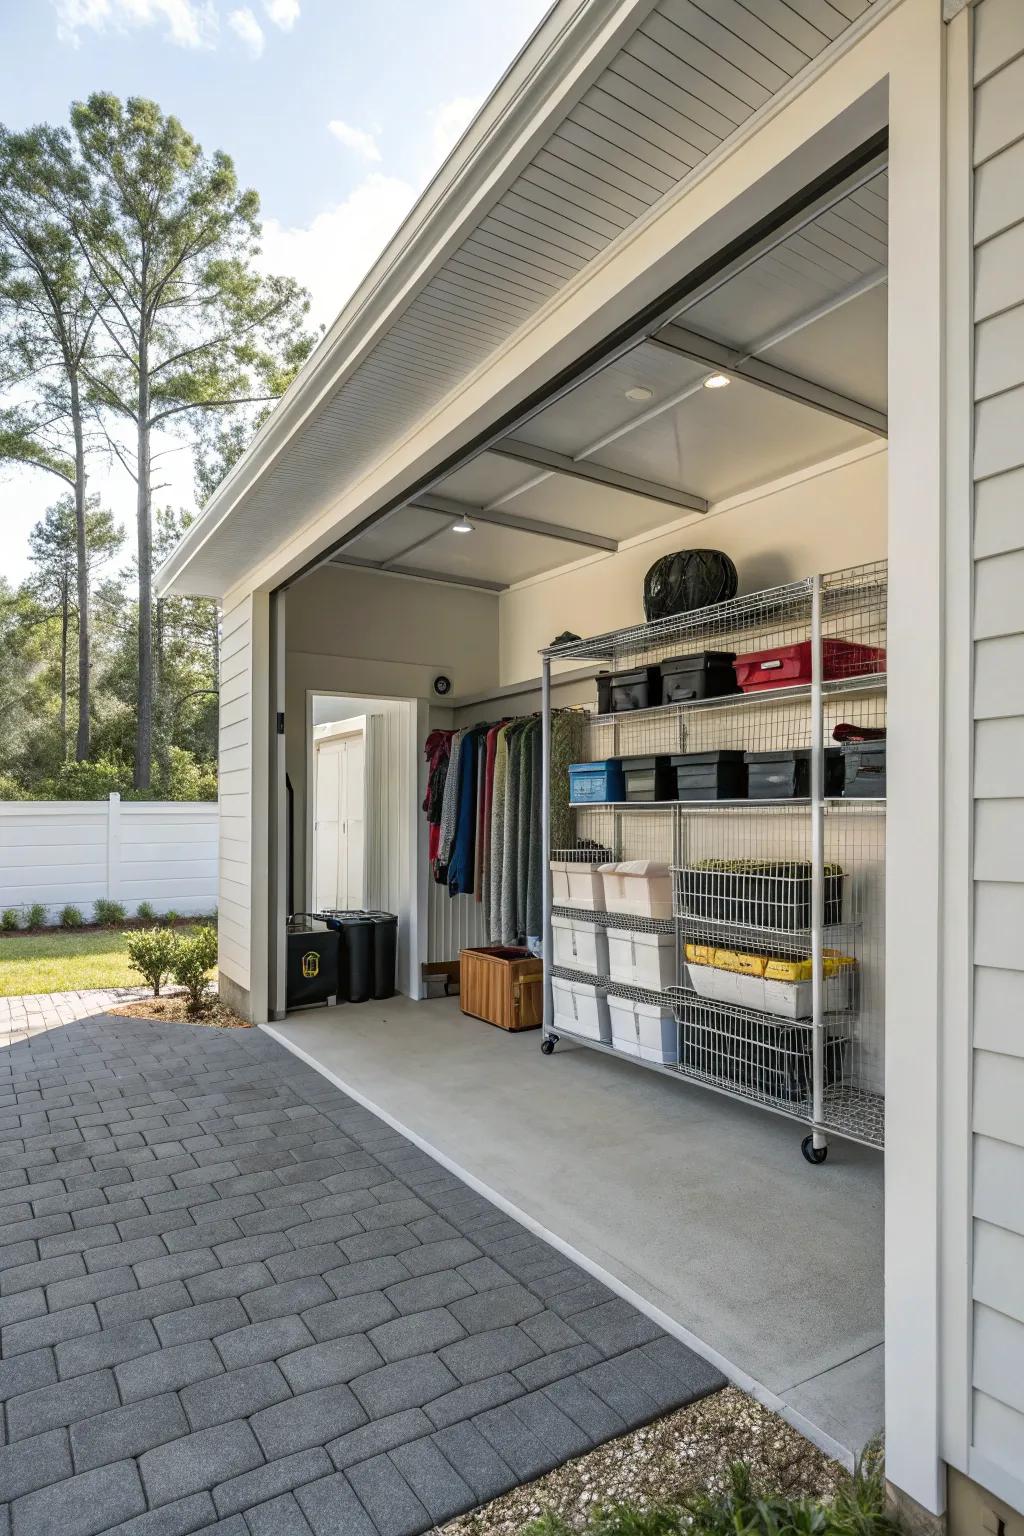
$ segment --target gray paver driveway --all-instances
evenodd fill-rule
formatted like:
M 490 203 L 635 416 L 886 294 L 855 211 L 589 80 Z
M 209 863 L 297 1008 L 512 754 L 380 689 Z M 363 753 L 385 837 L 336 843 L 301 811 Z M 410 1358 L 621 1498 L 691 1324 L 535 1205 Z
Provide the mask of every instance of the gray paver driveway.
M 177 1536 L 213 1528 L 227 1536 L 413 1536 L 627 1429 L 724 1384 L 716 1371 L 263 1034 L 100 1017 L 51 1029 L 0 1050 L 0 1393 L 0 1529 L 16 1536 Z

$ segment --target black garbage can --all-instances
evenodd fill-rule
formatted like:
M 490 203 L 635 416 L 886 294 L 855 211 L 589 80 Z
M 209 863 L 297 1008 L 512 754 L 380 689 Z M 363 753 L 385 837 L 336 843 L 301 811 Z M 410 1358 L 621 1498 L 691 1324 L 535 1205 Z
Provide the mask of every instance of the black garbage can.
M 374 979 L 374 926 L 368 915 L 361 911 L 327 910 L 317 916 L 337 932 L 340 951 L 340 995 L 346 1001 L 356 1003 L 368 1001 L 373 995 Z
M 293 922 L 286 927 L 286 986 L 287 1008 L 291 1008 L 325 1003 L 339 994 L 339 936 L 331 928 L 315 929 L 309 923 Z
M 374 999 L 387 999 L 395 994 L 395 986 L 398 918 L 393 914 L 382 911 L 370 911 L 365 914 L 373 925 L 373 984 L 372 995 Z

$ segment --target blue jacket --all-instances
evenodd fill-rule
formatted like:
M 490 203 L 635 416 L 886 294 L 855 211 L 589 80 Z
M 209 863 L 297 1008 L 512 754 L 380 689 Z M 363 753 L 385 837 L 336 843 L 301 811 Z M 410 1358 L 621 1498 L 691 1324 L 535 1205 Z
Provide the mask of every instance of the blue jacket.
M 474 894 L 474 869 L 476 826 L 477 763 L 478 732 L 473 730 L 464 737 L 460 749 L 458 789 L 458 808 L 455 837 L 448 868 L 448 887 L 450 896 Z

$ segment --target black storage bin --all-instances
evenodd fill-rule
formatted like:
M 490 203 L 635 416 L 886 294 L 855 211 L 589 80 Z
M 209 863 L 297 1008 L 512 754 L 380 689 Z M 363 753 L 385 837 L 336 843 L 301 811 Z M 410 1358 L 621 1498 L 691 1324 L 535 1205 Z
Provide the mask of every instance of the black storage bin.
M 886 739 L 867 742 L 845 742 L 841 748 L 844 781 L 843 796 L 858 798 L 882 798 L 886 796 Z
M 373 966 L 372 995 L 375 1000 L 390 998 L 395 994 L 395 985 L 398 918 L 393 914 L 381 911 L 370 911 L 365 914 L 373 926 Z
M 724 861 L 708 860 L 682 869 L 680 873 L 680 887 L 683 912 L 713 922 L 732 924 L 744 924 L 747 920 L 745 877 L 741 872 L 745 867 L 741 861 Z
M 336 931 L 315 929 L 309 924 L 291 923 L 286 928 L 286 999 L 288 1009 L 326 1002 L 339 994 L 339 937 Z
M 615 674 L 602 672 L 597 675 L 598 693 L 598 713 L 602 715 L 647 708 L 659 705 L 662 701 L 660 668 L 655 664 Z
M 624 796 L 627 801 L 646 802 L 675 800 L 675 777 L 669 756 L 651 756 L 647 757 L 628 757 L 621 759 L 625 788 Z
M 811 790 L 811 749 L 797 749 L 766 752 L 747 752 L 745 756 L 748 772 L 748 798 L 753 799 L 796 799 L 809 798 Z M 839 748 L 826 748 L 824 752 L 824 795 L 841 795 L 843 780 L 842 756 Z
M 668 658 L 660 663 L 662 696 L 662 703 L 666 704 L 735 694 L 740 692 L 733 664 L 736 653 L 710 651 Z
M 362 911 L 329 910 L 317 915 L 337 931 L 339 947 L 340 998 L 353 1003 L 367 1002 L 373 994 L 374 982 L 374 925 L 370 917 Z
M 708 752 L 674 755 L 670 760 L 676 783 L 676 796 L 679 801 L 697 801 L 747 798 L 747 770 L 744 753 L 739 750 L 721 750 Z

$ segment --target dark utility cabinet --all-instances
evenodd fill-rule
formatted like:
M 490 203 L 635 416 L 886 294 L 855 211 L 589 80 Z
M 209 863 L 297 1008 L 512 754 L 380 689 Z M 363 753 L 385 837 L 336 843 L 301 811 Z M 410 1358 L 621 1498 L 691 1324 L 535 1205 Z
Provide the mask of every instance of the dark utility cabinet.
M 667 704 L 735 694 L 740 691 L 733 665 L 735 653 L 709 651 L 669 658 L 660 663 L 662 704 Z
M 625 790 L 625 800 L 633 802 L 674 800 L 676 796 L 675 778 L 669 756 L 651 756 L 647 757 L 625 757 L 621 761 Z
M 811 790 L 811 749 L 794 750 L 750 753 L 745 753 L 748 775 L 748 795 L 750 799 L 794 799 L 809 798 Z M 842 757 L 839 748 L 826 748 L 824 752 L 824 795 L 836 796 L 842 793 L 843 775 Z
M 661 673 L 657 664 L 615 674 L 599 673 L 597 677 L 598 693 L 598 713 L 603 714 L 625 712 L 657 706 L 662 702 L 661 689 Z
M 679 801 L 692 801 L 742 799 L 747 797 L 747 770 L 744 752 L 739 750 L 719 750 L 673 756 L 670 761 L 676 780 L 676 794 Z

